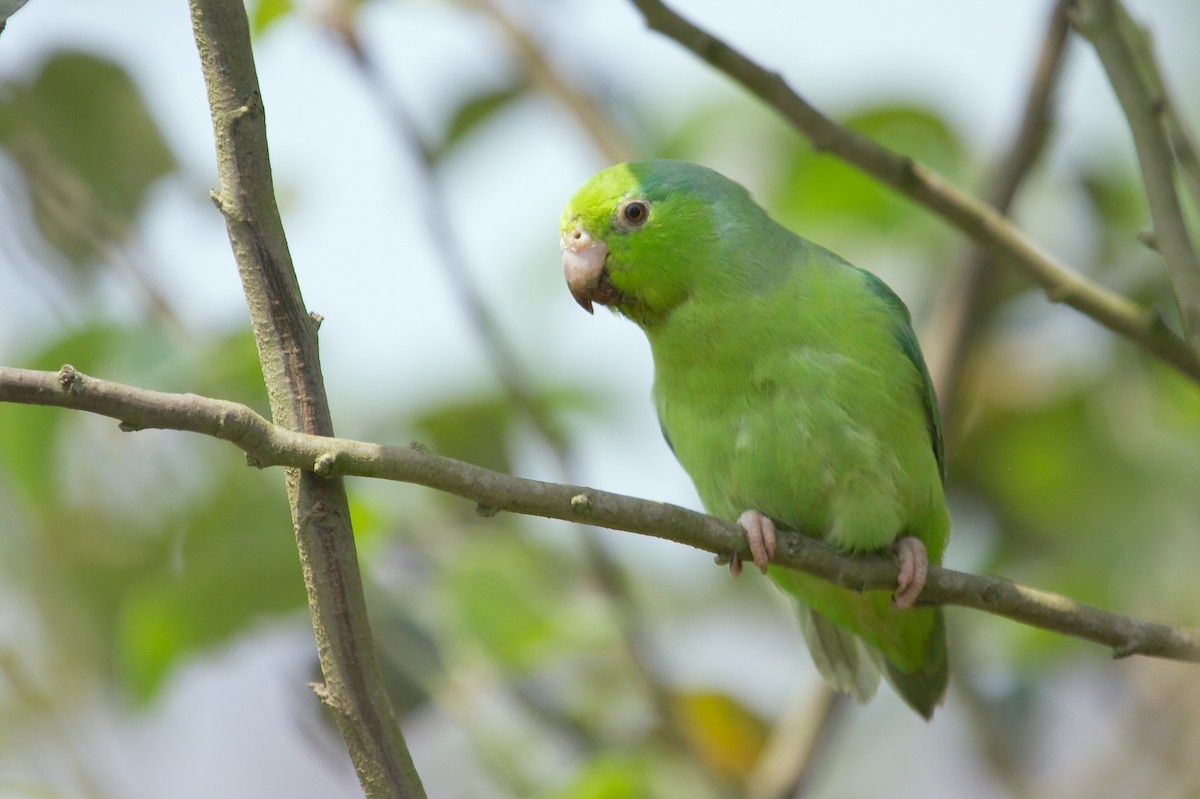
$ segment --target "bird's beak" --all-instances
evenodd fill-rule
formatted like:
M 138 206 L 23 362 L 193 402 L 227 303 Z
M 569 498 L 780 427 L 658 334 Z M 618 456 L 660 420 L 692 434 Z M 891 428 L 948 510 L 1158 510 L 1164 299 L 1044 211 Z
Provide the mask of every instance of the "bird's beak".
M 595 239 L 577 223 L 562 235 L 563 269 L 567 285 L 572 295 L 580 306 L 590 313 L 593 313 L 593 301 L 601 282 L 608 253 L 607 245 L 603 241 Z

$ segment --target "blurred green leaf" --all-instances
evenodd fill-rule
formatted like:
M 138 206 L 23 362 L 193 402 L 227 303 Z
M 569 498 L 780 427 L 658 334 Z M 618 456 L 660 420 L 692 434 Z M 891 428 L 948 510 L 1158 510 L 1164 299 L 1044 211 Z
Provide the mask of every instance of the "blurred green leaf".
M 53 506 L 59 478 L 60 432 L 71 414 L 61 409 L 26 406 L 10 403 L 0 403 L 0 469 L 30 508 L 47 508 Z M 147 336 L 142 329 L 129 330 L 104 323 L 98 323 L 73 332 L 52 343 L 40 352 L 23 357 L 20 361 L 30 368 L 55 371 L 68 362 L 85 372 L 103 369 L 110 364 L 114 354 L 129 354 L 130 350 L 144 352 L 146 348 L 161 345 L 162 336 Z
M 224 472 L 221 482 L 195 504 L 184 509 L 164 526 L 172 539 L 165 558 L 152 566 L 128 587 L 119 611 L 118 630 L 119 663 L 124 679 L 137 700 L 152 697 L 171 668 L 182 658 L 227 640 L 263 617 L 305 607 L 303 581 L 282 484 L 275 474 L 248 475 L 244 467 Z
M 1001 524 L 989 570 L 1094 604 L 1138 615 L 1162 616 L 1186 623 L 1196 616 L 1196 582 L 1178 569 L 1180 557 L 1191 564 L 1200 550 L 1194 536 L 1194 519 L 1200 518 L 1200 499 L 1193 488 L 1200 479 L 1200 402 L 1193 386 L 1170 391 L 1169 384 L 1186 382 L 1162 367 L 1122 368 L 1098 379 L 1047 387 L 1045 376 L 1024 375 L 1019 364 L 1009 360 L 987 364 L 996 374 L 984 384 L 995 386 L 991 400 L 978 408 L 970 430 L 956 450 L 951 478 L 986 498 Z M 1013 626 L 1017 657 L 1044 658 L 1072 644 L 1068 639 Z
M 453 560 L 445 579 L 444 586 L 464 634 L 475 640 L 502 664 L 519 671 L 542 665 L 545 658 L 560 658 L 579 648 L 602 644 L 611 630 L 608 620 L 575 594 L 571 577 L 575 572 L 561 556 L 512 534 L 503 536 L 473 539 Z
M 254 4 L 250 17 L 251 29 L 254 36 L 260 36 L 277 22 L 283 19 L 293 11 L 294 7 L 292 0 L 258 0 Z
M 650 765 L 646 754 L 607 753 L 591 760 L 566 784 L 557 789 L 542 795 L 546 799 L 629 799 L 654 795 L 648 791 Z
M 447 127 L 445 134 L 432 153 L 434 160 L 442 160 L 471 134 L 529 93 L 530 87 L 528 81 L 523 78 L 506 86 L 494 89 L 488 89 L 468 97 L 455 111 Z
M 0 473 L 18 501 L 21 529 L 4 530 L 5 563 L 17 568 L 4 579 L 23 583 L 70 653 L 75 668 L 91 661 L 113 669 L 135 698 L 148 699 L 180 659 L 231 638 L 259 618 L 303 607 L 304 591 L 280 474 L 249 470 L 240 456 L 222 443 L 166 431 L 120 434 L 115 421 L 62 409 L 0 404 Z M 56 370 L 66 362 L 91 375 L 164 390 L 194 391 L 263 405 L 262 379 L 252 338 L 244 329 L 228 336 L 173 338 L 152 327 L 97 324 L 70 333 L 21 360 L 34 368 Z
M 396 712 L 401 715 L 413 712 L 425 704 L 429 695 L 427 686 L 433 684 L 444 675 L 445 666 L 434 636 L 411 616 L 407 608 L 396 602 L 370 601 L 369 606 L 370 618 L 384 682 Z
M 413 422 L 417 432 L 438 454 L 466 461 L 498 471 L 512 473 L 511 449 L 525 420 L 522 412 L 513 406 L 512 400 L 505 394 L 487 393 L 473 397 L 449 398 L 438 405 L 418 412 Z M 593 393 L 574 387 L 564 386 L 544 389 L 530 395 L 534 412 L 545 416 L 553 430 L 556 422 L 564 412 L 593 411 L 602 405 Z
M 439 454 L 466 461 L 498 471 L 508 473 L 512 471 L 509 451 L 511 427 L 517 417 L 507 398 L 492 396 L 483 397 L 448 402 L 421 412 L 415 421 L 416 428 L 421 437 Z
M 60 52 L 51 56 L 31 82 L 12 82 L 0 88 L 0 142 L 20 169 L 30 193 L 37 225 L 44 238 L 77 267 L 84 267 L 107 247 L 126 239 L 154 181 L 175 170 L 175 160 L 136 86 L 124 68 L 104 58 L 80 52 Z
M 799 143 L 774 173 L 778 178 L 770 190 L 770 203 L 782 217 L 801 221 L 806 225 L 841 219 L 853 219 L 857 224 L 869 227 L 874 234 L 895 233 L 915 218 L 928 216 L 907 199 L 840 160 L 817 152 L 805 143 Z M 844 117 L 842 121 L 846 126 L 905 156 L 925 164 L 951 179 L 963 171 L 967 152 L 960 136 L 935 111 L 904 105 L 887 104 L 862 110 Z

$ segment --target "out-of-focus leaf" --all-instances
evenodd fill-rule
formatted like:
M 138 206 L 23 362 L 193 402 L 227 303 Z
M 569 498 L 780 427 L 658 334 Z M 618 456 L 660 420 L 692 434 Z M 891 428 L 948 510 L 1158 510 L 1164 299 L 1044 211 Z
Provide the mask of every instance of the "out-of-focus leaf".
M 1147 221 L 1147 213 L 1143 191 L 1135 176 L 1122 170 L 1106 167 L 1092 167 L 1078 173 L 1078 184 L 1091 209 L 1104 226 L 1110 226 L 1114 230 L 1130 230 Z
M 877 233 L 893 232 L 918 214 L 916 207 L 893 190 L 838 159 L 816 152 L 805 143 L 790 150 L 790 157 L 775 174 L 779 177 L 771 190 L 770 203 L 782 218 L 802 221 L 807 225 L 817 222 L 849 218 L 870 226 Z M 945 175 L 954 176 L 962 171 L 966 152 L 961 137 L 935 112 L 910 106 L 886 105 L 853 113 L 842 120 L 846 126 L 903 155 L 925 164 Z
M 22 498 L 33 507 L 48 508 L 54 505 L 55 482 L 60 479 L 58 468 L 60 431 L 70 412 L 55 408 L 40 408 L 0 402 L 0 467 L 11 484 L 18 488 Z M 21 359 L 30 368 L 55 371 L 68 362 L 85 372 L 92 371 L 133 350 L 142 351 L 162 342 L 161 336 L 148 336 L 140 329 L 128 330 L 105 324 L 97 324 L 74 332 L 48 346 L 41 352 Z
M 280 482 L 264 472 L 249 480 L 244 470 L 230 470 L 210 494 L 178 515 L 170 532 L 175 542 L 165 559 L 144 573 L 126 592 L 118 619 L 119 663 L 124 679 L 137 699 L 151 698 L 170 669 L 184 657 L 228 639 L 262 617 L 298 609 L 304 606 L 303 580 L 291 531 L 290 516 Z
M 570 577 L 574 573 L 557 554 L 511 534 L 503 537 L 474 540 L 454 558 L 444 584 L 464 634 L 478 642 L 500 662 L 517 671 L 540 665 L 542 659 L 564 657 L 579 648 L 600 644 L 611 631 L 603 615 L 596 615 L 596 607 L 580 601 Z
M 435 160 L 443 159 L 472 133 L 517 101 L 528 94 L 530 87 L 527 80 L 521 79 L 509 85 L 496 89 L 489 89 L 469 97 L 457 108 L 448 125 L 442 140 L 437 145 L 432 155 Z
M 606 750 L 585 761 L 568 782 L 538 796 L 547 799 L 680 799 L 713 799 L 730 795 L 728 790 L 718 790 L 711 779 L 689 758 L 671 756 L 663 747 L 654 746 L 651 742 L 640 739 L 629 742 L 624 748 Z
M 749 774 L 766 743 L 769 730 L 764 721 L 727 694 L 714 692 L 696 691 L 677 695 L 676 700 L 683 728 L 693 749 L 712 771 L 727 779 L 742 781 Z
M 23 581 L 78 666 L 91 662 L 118 666 L 118 674 L 137 698 L 148 698 L 179 659 L 230 638 L 261 616 L 301 607 L 305 596 L 280 474 L 249 470 L 241 456 L 221 443 L 171 432 L 120 433 L 114 421 L 57 408 L 34 408 L 0 404 L 0 463 L 6 487 L 11 486 L 22 521 L 20 528 L 0 528 L 7 565 L 20 567 L 4 579 Z M 189 391 L 262 404 L 263 388 L 252 339 L 244 331 L 214 339 L 173 339 L 152 328 L 100 325 L 76 331 L 21 360 L 33 368 L 55 370 L 66 362 L 91 375 L 169 391 Z
M 1120 290 L 1139 303 L 1157 308 L 1170 323 L 1178 324 L 1178 306 L 1173 296 L 1171 286 L 1158 254 L 1137 240 L 1137 233 L 1151 226 L 1142 185 L 1135 171 L 1124 168 L 1124 162 L 1119 160 L 1109 164 L 1089 166 L 1077 175 L 1077 184 L 1086 212 L 1090 213 L 1092 252 L 1086 265 L 1102 282 L 1111 283 L 1119 281 Z
M 641 756 L 630 754 L 611 753 L 594 758 L 565 785 L 544 795 L 546 799 L 624 799 L 654 795 L 648 790 L 649 776 L 649 763 L 645 755 Z
M 1181 559 L 1190 565 L 1199 553 L 1193 521 L 1200 516 L 1200 501 L 1193 488 L 1200 480 L 1200 462 L 1194 456 L 1200 448 L 1200 402 L 1183 392 L 1166 392 L 1155 376 L 1163 369 L 1128 369 L 1102 380 L 1056 387 L 1055 391 L 1023 389 L 1037 380 L 1021 374 L 1021 364 L 1009 361 L 984 367 L 1003 371 L 992 379 L 1009 386 L 1006 397 L 998 387 L 976 413 L 971 430 L 956 449 L 951 478 L 988 498 L 1001 526 L 987 570 L 1065 594 L 1079 600 L 1139 615 L 1175 617 L 1180 624 L 1191 620 L 1179 617 L 1182 608 L 1191 616 L 1200 597 L 1194 581 L 1178 568 Z M 1012 626 L 1015 655 L 1042 660 L 1070 645 L 1069 639 Z
M 122 67 L 101 57 L 80 52 L 61 52 L 51 57 L 30 83 L 9 83 L 0 94 L 0 142 L 21 170 L 31 195 L 36 220 L 43 237 L 77 267 L 84 267 L 108 246 L 125 240 L 153 182 L 174 170 L 176 161 L 146 106 L 141 93 Z
M 506 395 L 486 394 L 472 398 L 449 400 L 418 414 L 414 422 L 417 431 L 437 453 L 507 473 L 512 473 L 511 450 L 515 428 L 524 419 Z M 556 387 L 543 390 L 529 397 L 537 413 L 554 422 L 565 411 L 589 410 L 596 405 L 596 398 L 588 392 L 570 387 Z
M 250 18 L 252 33 L 257 37 L 265 33 L 272 25 L 281 20 L 293 11 L 294 7 L 292 0 L 256 0 Z
M 154 385 L 156 389 L 196 394 L 239 402 L 247 405 L 266 417 L 271 417 L 260 363 L 252 331 L 247 327 L 227 335 L 190 342 L 172 352 L 172 358 L 161 370 L 162 382 Z
M 505 398 L 486 396 L 479 398 L 447 403 L 424 412 L 414 421 L 417 431 L 437 453 L 507 473 L 512 472 L 509 454 L 509 438 L 515 413 L 510 404 Z
M 751 152 L 760 157 L 773 160 L 772 155 L 793 145 L 797 139 L 795 132 L 761 104 L 740 95 L 731 98 L 709 102 L 695 109 L 683 120 L 660 135 L 653 147 L 656 157 L 679 159 L 708 163 L 714 151 L 720 151 L 730 148 Z M 776 167 L 771 163 L 768 173 L 774 174 Z
M 380 659 L 382 675 L 394 708 L 401 715 L 412 712 L 424 705 L 428 697 L 426 686 L 435 683 L 444 671 L 441 654 L 432 635 L 397 603 L 390 603 L 384 606 L 377 602 L 370 602 L 370 614 L 373 634 Z

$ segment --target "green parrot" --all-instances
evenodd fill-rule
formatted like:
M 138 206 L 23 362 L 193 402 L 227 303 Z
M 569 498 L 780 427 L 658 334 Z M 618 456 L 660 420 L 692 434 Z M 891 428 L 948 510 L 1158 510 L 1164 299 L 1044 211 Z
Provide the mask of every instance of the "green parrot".
M 912 708 L 928 719 L 945 694 L 948 672 L 944 620 L 940 607 L 915 607 L 930 563 L 940 564 L 951 526 L 943 493 L 944 459 L 939 416 L 931 382 L 905 305 L 880 279 L 776 224 L 742 186 L 707 168 L 681 161 L 652 160 L 615 165 L 596 174 L 571 198 L 560 221 L 564 272 L 571 294 L 589 313 L 597 302 L 637 323 L 647 336 L 654 360 L 653 398 L 666 442 L 691 478 L 708 513 L 740 523 L 756 566 L 794 598 L 805 639 L 818 669 L 832 687 L 865 702 L 875 693 L 881 673 Z M 815 537 L 846 553 L 894 552 L 900 569 L 896 592 L 853 592 L 798 571 L 769 566 L 778 528 Z M 742 569 L 736 553 L 729 564 L 734 576 Z

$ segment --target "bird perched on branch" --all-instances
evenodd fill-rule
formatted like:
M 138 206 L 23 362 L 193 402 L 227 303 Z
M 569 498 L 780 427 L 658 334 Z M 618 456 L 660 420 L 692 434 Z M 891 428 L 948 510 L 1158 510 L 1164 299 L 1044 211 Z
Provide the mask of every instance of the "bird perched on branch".
M 655 367 L 653 395 L 665 439 L 695 485 L 707 512 L 740 523 L 755 565 L 795 599 L 802 630 L 817 668 L 833 687 L 866 702 L 875 692 L 881 672 L 910 706 L 927 719 L 944 696 L 948 675 L 944 621 L 940 607 L 915 607 L 930 563 L 940 564 L 949 534 L 940 421 L 930 378 L 903 302 L 878 278 L 775 223 L 742 186 L 709 169 L 685 161 L 655 160 L 615 165 L 590 178 L 570 200 L 560 222 L 564 272 L 571 294 L 589 313 L 597 302 L 636 322 L 649 339 Z M 894 552 L 900 569 L 897 591 L 857 593 L 795 570 L 769 566 L 780 528 L 815 537 L 846 553 Z M 729 568 L 740 573 L 741 557 L 734 552 Z

